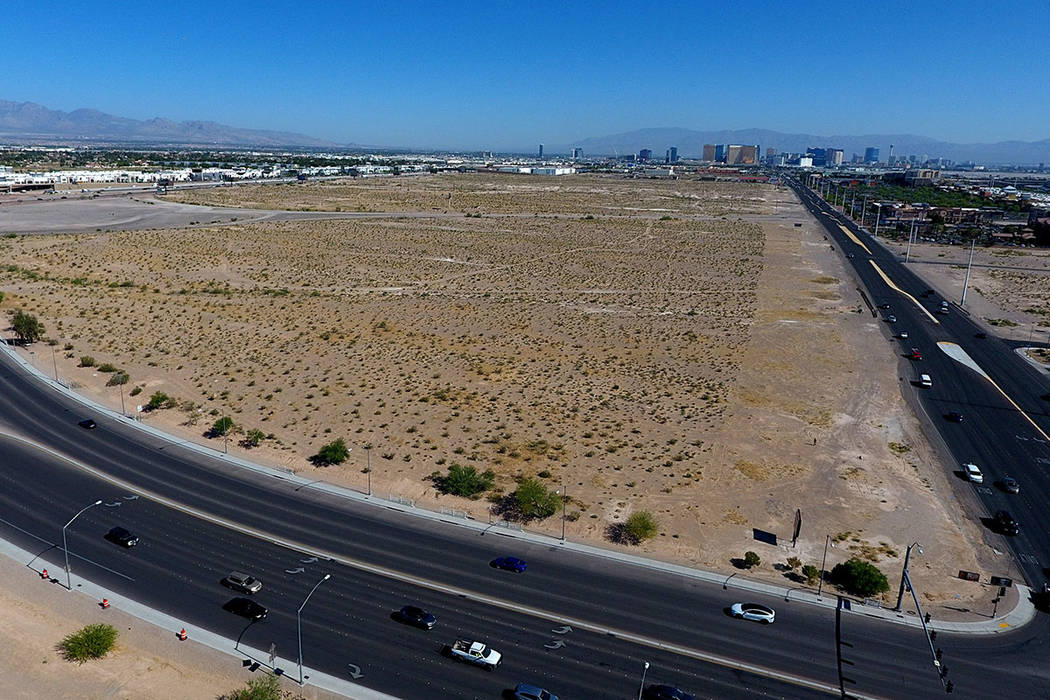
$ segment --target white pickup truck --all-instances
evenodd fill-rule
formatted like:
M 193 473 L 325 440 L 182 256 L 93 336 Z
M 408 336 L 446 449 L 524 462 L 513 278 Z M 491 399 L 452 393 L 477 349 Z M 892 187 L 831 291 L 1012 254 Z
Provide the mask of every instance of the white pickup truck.
M 474 664 L 486 668 L 490 671 L 494 671 L 501 663 L 501 654 L 481 642 L 462 640 L 457 640 L 454 644 L 445 646 L 444 651 L 445 655 L 457 660 Z

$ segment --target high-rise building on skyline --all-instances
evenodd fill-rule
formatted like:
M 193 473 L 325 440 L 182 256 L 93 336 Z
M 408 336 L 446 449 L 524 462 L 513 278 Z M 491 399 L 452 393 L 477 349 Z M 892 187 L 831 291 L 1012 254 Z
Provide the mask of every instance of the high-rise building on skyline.
M 678 155 L 678 149 L 675 145 L 669 148 L 669 162 L 673 164 L 677 162 L 679 158 Z
M 757 163 L 758 158 L 759 146 L 755 145 L 734 145 L 726 146 L 726 152 L 725 161 L 727 164 L 748 165 L 753 165 Z
M 703 147 L 701 160 L 707 162 L 714 162 L 716 159 L 716 146 L 713 144 L 704 144 Z
M 830 148 L 826 149 L 825 158 L 826 165 L 831 166 L 838 166 L 843 164 L 844 153 L 843 149 Z
M 650 161 L 652 157 L 652 153 L 651 149 L 641 149 L 638 154 L 637 158 L 638 162 L 646 162 Z
M 543 144 L 539 144 L 538 149 L 538 158 L 542 159 L 543 158 L 544 146 Z
M 866 147 L 864 155 L 864 163 L 869 164 L 876 164 L 879 160 L 879 148 L 875 147 Z
M 715 146 L 715 155 L 714 162 L 726 162 L 727 152 L 728 147 L 724 144 L 719 144 Z
M 579 147 L 572 148 L 572 160 L 580 160 L 583 155 L 583 149 Z

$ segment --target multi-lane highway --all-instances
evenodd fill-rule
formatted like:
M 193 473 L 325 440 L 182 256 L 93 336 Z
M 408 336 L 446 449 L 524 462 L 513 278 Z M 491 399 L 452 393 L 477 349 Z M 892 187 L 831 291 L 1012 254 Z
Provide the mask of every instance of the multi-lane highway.
M 877 309 L 883 322 L 892 313 L 898 320 L 886 324 L 886 335 L 898 336 L 904 330 L 909 336 L 897 341 L 901 356 L 914 347 L 920 350 L 924 359 L 913 362 L 908 379 L 917 380 L 921 372 L 932 376 L 932 388 L 916 388 L 918 401 L 930 426 L 940 435 L 961 481 L 962 463 L 975 462 L 985 474 L 984 485 L 964 485 L 976 495 L 971 515 L 988 526 L 987 538 L 996 548 L 1012 550 L 1029 584 L 1039 589 L 1047 577 L 1043 567 L 1050 566 L 1050 446 L 1050 403 L 1040 398 L 1050 390 L 1047 376 L 1015 353 L 1013 346 L 991 335 L 978 337 L 984 330 L 958 306 L 950 303 L 948 313 L 938 313 L 943 296 L 924 294 L 930 286 L 895 254 L 813 192 L 792 178 L 789 182 L 826 231 L 829 241 L 845 253 L 875 306 L 890 304 L 890 309 Z M 1007 538 L 990 528 L 992 515 L 1001 508 L 1009 511 L 1020 523 L 1020 535 Z M 984 377 L 948 354 L 956 351 L 944 343 L 956 344 L 988 377 Z M 1022 484 L 1019 494 L 1008 494 L 995 483 L 1010 475 Z M 947 420 L 951 412 L 963 414 L 961 423 Z
M 360 684 L 403 697 L 494 697 L 521 680 L 543 685 L 563 697 L 628 698 L 636 695 L 643 659 L 652 662 L 646 682 L 672 682 L 703 697 L 810 697 L 821 693 L 791 680 L 801 679 L 867 696 L 924 698 L 941 691 L 922 635 L 914 630 L 831 609 L 745 595 L 777 609 L 777 623 L 767 627 L 730 620 L 723 611 L 742 594 L 662 571 L 499 535 L 475 531 L 337 497 L 215 459 L 102 416 L 93 431 L 76 426 L 86 412 L 80 404 L 29 376 L 25 369 L 0 352 L 0 428 L 53 450 L 48 453 L 8 438 L 0 438 L 0 534 L 61 569 L 61 524 L 95 498 L 104 503 L 85 512 L 68 532 L 75 573 L 189 622 L 263 650 L 273 643 L 284 658 L 295 658 L 295 610 L 325 572 L 333 576 L 317 590 L 303 616 L 304 657 L 307 667 L 348 678 L 348 663 L 361 669 Z M 990 458 L 996 426 L 1009 425 L 1013 475 L 1022 480 L 1022 498 L 1038 497 L 1037 479 L 1019 464 L 1040 449 L 1016 408 L 934 348 L 933 341 L 958 338 L 970 328 L 934 324 L 906 306 L 858 252 L 858 271 L 877 303 L 887 301 L 925 354 L 923 369 L 934 376 L 934 387 L 922 394 L 923 404 L 955 449 L 969 449 L 992 479 L 1000 474 Z M 989 698 L 1010 687 L 1012 696 L 1038 697 L 1046 693 L 1046 620 L 1041 617 L 1021 630 L 996 638 L 941 637 L 959 695 Z M 266 620 L 250 625 L 220 608 L 233 595 L 218 583 L 232 568 L 246 570 L 265 581 L 257 599 L 271 610 Z M 504 653 L 504 666 L 493 675 L 442 659 L 439 648 L 458 636 L 477 637 Z M 1030 393 L 1036 378 L 991 371 L 1000 341 L 971 338 L 960 341 L 1008 394 L 1026 381 Z M 413 601 L 438 614 L 438 627 L 429 632 L 405 628 L 389 618 L 392 611 Z M 921 291 L 926 287 L 880 248 L 869 246 L 879 264 L 901 288 Z M 1042 547 L 1020 498 L 994 492 L 980 496 L 1010 503 L 1022 524 L 1021 547 Z M 125 526 L 143 538 L 140 546 L 124 551 L 101 538 L 113 525 Z M 487 562 L 504 553 L 527 558 L 530 569 L 521 576 L 493 570 Z M 853 245 L 802 188 L 800 197 L 816 211 L 839 246 Z M 964 424 L 940 425 L 940 412 L 963 411 Z M 732 662 L 757 666 L 769 672 L 753 673 L 734 668 Z M 582 623 L 563 635 L 563 617 Z M 659 649 L 660 644 L 677 646 L 681 654 Z M 949 323 L 967 322 L 953 311 Z

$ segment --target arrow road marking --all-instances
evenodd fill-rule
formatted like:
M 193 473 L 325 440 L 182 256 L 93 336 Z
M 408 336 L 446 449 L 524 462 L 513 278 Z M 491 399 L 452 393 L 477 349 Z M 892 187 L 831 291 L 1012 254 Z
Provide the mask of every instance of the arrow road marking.
M 118 502 L 110 503 L 104 503 L 104 506 L 112 508 L 113 507 L 118 507 L 122 505 L 122 504 L 119 500 Z
M 134 494 L 132 495 L 123 496 L 123 499 L 129 501 L 136 500 L 140 497 L 139 496 Z
M 352 664 L 347 664 L 348 673 L 352 678 L 356 680 L 362 677 L 363 675 L 359 666 Z
M 300 562 L 306 564 L 313 563 L 318 561 L 317 557 L 312 556 L 308 558 L 300 560 Z
M 565 634 L 569 633 L 573 631 L 571 626 L 566 625 L 561 627 L 553 629 L 552 632 L 556 634 Z
M 544 647 L 552 650 L 561 648 L 565 646 L 565 643 L 561 640 L 553 640 L 545 644 L 544 643 Z
M 305 572 L 305 570 L 302 566 L 292 570 L 285 570 L 286 573 L 291 574 L 297 574 Z

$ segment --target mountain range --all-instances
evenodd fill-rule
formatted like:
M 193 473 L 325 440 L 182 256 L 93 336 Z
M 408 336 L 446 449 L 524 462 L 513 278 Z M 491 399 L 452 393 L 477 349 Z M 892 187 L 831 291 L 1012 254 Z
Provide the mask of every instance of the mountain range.
M 546 149 L 548 153 L 569 153 L 572 147 L 582 148 L 585 156 L 632 154 L 644 148 L 651 149 L 655 158 L 662 160 L 668 147 L 676 146 L 680 157 L 695 158 L 701 155 L 703 144 L 726 144 L 759 145 L 764 153 L 768 146 L 780 152 L 804 153 L 808 147 L 841 148 L 847 161 L 855 153 L 862 155 L 867 147 L 879 147 L 881 160 L 886 160 L 892 144 L 894 155 L 910 155 L 946 158 L 957 162 L 970 161 L 985 164 L 1033 165 L 1050 162 L 1050 139 L 1032 142 L 1018 141 L 961 144 L 908 134 L 833 135 L 829 136 L 782 132 L 760 129 L 700 131 L 682 128 L 649 128 L 605 136 L 588 138 L 562 146 L 552 146 Z
M 53 110 L 32 102 L 15 102 L 0 100 L 0 142 L 35 143 L 78 143 L 161 144 L 203 147 L 225 146 L 258 147 L 327 147 L 335 144 L 297 133 L 239 128 L 208 121 L 191 121 L 177 122 L 161 118 L 138 120 L 115 116 L 92 109 L 79 109 L 69 112 Z

